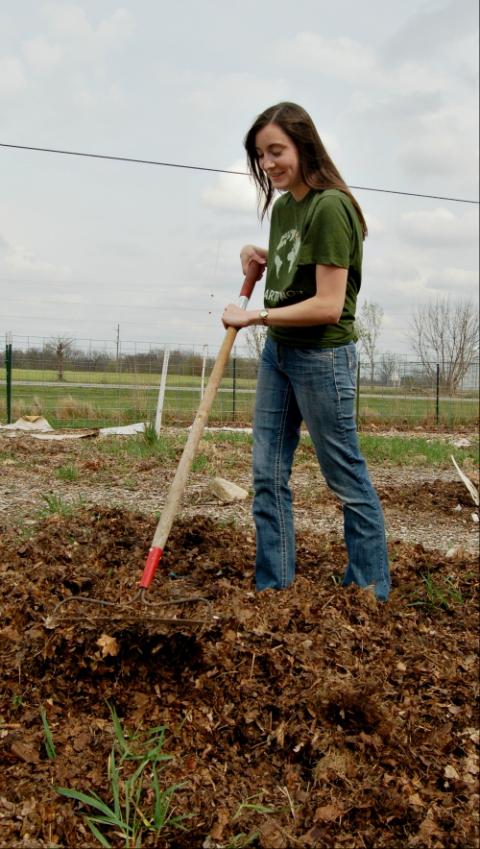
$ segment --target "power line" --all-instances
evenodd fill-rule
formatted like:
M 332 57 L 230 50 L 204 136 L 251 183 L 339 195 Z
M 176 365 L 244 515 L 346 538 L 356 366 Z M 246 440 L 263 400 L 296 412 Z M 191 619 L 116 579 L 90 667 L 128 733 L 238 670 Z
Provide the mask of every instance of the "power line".
M 143 159 L 120 156 L 89 153 L 76 151 L 0 143 L 0 147 L 22 150 L 58 154 L 129 163 L 149 165 L 226 174 L 249 176 L 247 172 L 177 163 Z M 480 201 L 455 197 L 435 195 L 388 189 L 353 185 L 349 187 L 356 190 L 391 194 L 471 204 L 479 205 Z

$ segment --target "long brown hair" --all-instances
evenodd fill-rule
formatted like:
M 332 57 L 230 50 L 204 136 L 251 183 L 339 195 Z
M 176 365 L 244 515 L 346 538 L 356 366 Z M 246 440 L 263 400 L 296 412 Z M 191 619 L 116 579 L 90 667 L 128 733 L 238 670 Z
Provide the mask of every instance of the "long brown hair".
M 268 108 L 257 117 L 247 134 L 244 141 L 250 170 L 258 189 L 260 215 L 263 219 L 273 200 L 274 189 L 269 178 L 259 165 L 256 144 L 256 134 L 269 124 L 276 124 L 291 140 L 298 150 L 301 176 L 305 185 L 318 190 L 337 189 L 345 193 L 350 199 L 359 218 L 364 238 L 368 234 L 367 226 L 360 205 L 352 194 L 327 152 L 309 114 L 299 105 L 289 102 L 282 102 Z

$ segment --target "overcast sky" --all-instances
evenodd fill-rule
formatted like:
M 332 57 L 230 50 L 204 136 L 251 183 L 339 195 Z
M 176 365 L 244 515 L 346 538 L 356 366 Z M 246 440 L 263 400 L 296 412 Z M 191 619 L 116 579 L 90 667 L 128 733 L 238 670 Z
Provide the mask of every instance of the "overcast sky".
M 79 0 L 75 3 L 7 0 L 0 5 L 0 142 L 244 171 L 243 137 L 257 113 L 279 100 L 297 101 L 310 112 L 329 151 L 348 185 L 478 200 L 478 0 L 348 0 L 244 1 L 209 0 L 169 3 L 152 0 Z M 226 302 L 236 301 L 242 278 L 238 256 L 243 243 L 267 244 L 269 224 L 258 224 L 255 193 L 248 177 L 1 148 L 0 153 L 0 330 L 39 343 L 40 338 L 67 334 L 83 340 L 114 342 L 119 325 L 121 341 L 218 346 L 224 335 L 219 316 Z M 369 225 L 360 305 L 366 300 L 379 303 L 385 311 L 380 348 L 395 352 L 407 352 L 406 334 L 413 309 L 436 297 L 478 299 L 478 205 L 373 192 L 355 188 Z M 260 286 L 251 303 L 256 307 L 262 303 Z

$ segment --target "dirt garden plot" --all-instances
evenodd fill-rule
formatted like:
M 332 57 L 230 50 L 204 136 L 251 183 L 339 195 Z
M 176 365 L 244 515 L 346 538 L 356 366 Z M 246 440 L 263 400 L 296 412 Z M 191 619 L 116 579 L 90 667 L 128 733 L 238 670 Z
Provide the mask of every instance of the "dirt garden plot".
M 371 468 L 383 501 L 390 530 L 393 592 L 387 605 L 378 604 L 369 592 L 339 586 L 346 559 L 337 504 L 321 491 L 322 511 L 312 498 L 307 460 L 295 473 L 298 531 L 298 577 L 289 591 L 255 593 L 252 586 L 253 538 L 248 505 L 218 505 L 209 496 L 200 469 L 192 474 L 184 510 L 172 530 L 162 564 L 148 598 L 163 605 L 139 616 L 132 601 L 156 522 L 155 515 L 177 458 L 165 458 L 160 482 L 158 459 L 132 459 L 127 479 L 117 460 L 73 444 L 41 443 L 23 438 L 9 442 L 2 492 L 0 562 L 3 596 L 0 630 L 0 847 L 205 847 L 304 847 L 469 849 L 478 846 L 478 579 L 471 504 L 462 484 L 444 470 L 435 475 L 415 468 L 414 487 L 395 470 Z M 60 787 L 86 794 L 122 811 L 115 825 L 96 824 L 96 838 L 85 820 L 95 809 L 58 792 Z M 62 606 L 53 620 L 56 602 L 76 595 L 121 602 L 117 611 L 75 602 Z M 88 481 L 57 479 L 53 471 L 72 467 L 88 469 Z M 422 543 L 391 531 L 395 526 L 432 532 Z M 160 798 L 171 803 L 162 828 L 154 802 Z M 248 485 L 248 457 L 243 468 L 237 464 L 236 482 Z M 229 477 L 228 451 L 217 450 L 218 464 Z M 153 617 L 196 620 L 190 624 L 166 624 Z M 169 604 L 187 595 L 205 599 L 191 604 Z M 148 761 L 139 783 L 132 782 L 143 758 Z M 135 787 L 127 812 L 123 802 Z

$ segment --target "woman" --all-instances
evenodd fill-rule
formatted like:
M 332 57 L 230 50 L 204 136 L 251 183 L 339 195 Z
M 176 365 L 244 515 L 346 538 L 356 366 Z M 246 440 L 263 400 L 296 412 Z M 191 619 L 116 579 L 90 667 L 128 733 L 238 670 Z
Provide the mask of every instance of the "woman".
M 270 207 L 276 190 L 282 193 L 272 206 L 269 250 L 247 244 L 240 253 L 244 274 L 252 259 L 267 267 L 263 310 L 244 310 L 230 303 L 222 315 L 224 326 L 244 327 L 262 323 L 269 328 L 260 366 L 255 403 L 253 461 L 254 496 L 253 513 L 257 532 L 256 589 L 289 587 L 295 577 L 295 537 L 289 480 L 302 420 L 309 431 L 325 481 L 343 503 L 345 540 L 348 553 L 348 564 L 342 584 L 373 588 L 378 599 L 387 600 L 390 582 L 383 513 L 359 449 L 354 416 L 356 357 L 354 320 L 357 295 L 361 284 L 362 242 L 368 231 L 359 204 L 352 195 L 326 151 L 310 116 L 298 105 L 286 102 L 271 107 L 260 114 L 244 139 L 249 165 L 263 203 L 262 218 Z

